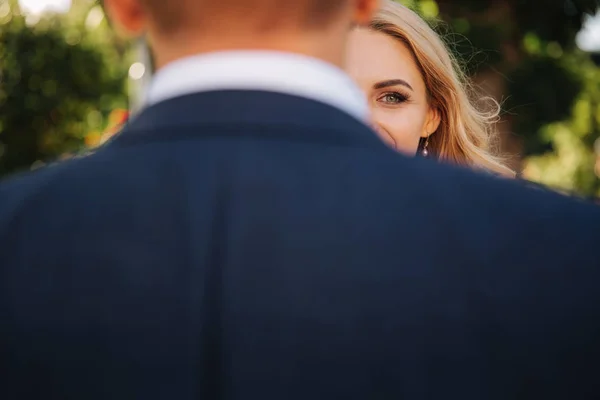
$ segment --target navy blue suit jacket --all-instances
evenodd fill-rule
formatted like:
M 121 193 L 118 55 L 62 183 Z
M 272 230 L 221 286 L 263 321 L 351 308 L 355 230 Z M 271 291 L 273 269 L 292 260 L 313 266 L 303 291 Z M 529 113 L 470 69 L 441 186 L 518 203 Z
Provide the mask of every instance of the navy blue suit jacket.
M 351 117 L 324 104 L 287 95 L 247 91 L 223 91 L 186 96 L 160 103 L 144 111 L 122 134 L 95 154 L 4 182 L 0 187 L 0 359 L 0 399 L 280 399 L 474 399 L 599 399 L 600 395 L 600 209 L 565 197 L 425 160 L 404 158 L 386 147 L 371 131 Z

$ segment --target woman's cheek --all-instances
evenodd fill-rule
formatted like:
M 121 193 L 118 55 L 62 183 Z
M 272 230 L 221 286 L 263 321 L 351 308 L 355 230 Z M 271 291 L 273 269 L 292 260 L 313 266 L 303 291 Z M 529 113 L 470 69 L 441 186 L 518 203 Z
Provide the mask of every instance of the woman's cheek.
M 390 147 L 395 149 L 396 147 L 395 142 L 393 138 L 380 124 L 376 122 L 372 122 L 371 126 L 373 130 L 377 135 L 384 143 Z
M 414 155 L 417 149 L 420 135 L 420 131 L 418 127 L 414 127 L 409 116 L 397 109 L 390 109 L 388 110 L 379 110 L 373 114 L 377 132 L 385 142 L 390 144 L 394 148 L 399 151 L 410 155 Z

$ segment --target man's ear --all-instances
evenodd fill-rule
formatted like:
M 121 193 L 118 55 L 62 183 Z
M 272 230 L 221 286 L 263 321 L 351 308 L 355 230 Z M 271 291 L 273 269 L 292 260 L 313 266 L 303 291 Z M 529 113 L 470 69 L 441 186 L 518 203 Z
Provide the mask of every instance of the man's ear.
M 420 136 L 424 137 L 428 137 L 435 132 L 438 128 L 441 122 L 441 114 L 438 109 L 434 107 L 430 107 L 424 127 L 423 134 Z
M 104 0 L 104 7 L 108 16 L 118 29 L 128 36 L 139 36 L 143 34 L 146 29 L 147 19 L 147 12 L 139 0 Z
M 355 6 L 354 19 L 354 23 L 359 26 L 367 26 L 372 20 L 375 14 L 380 8 L 380 0 L 354 0 Z

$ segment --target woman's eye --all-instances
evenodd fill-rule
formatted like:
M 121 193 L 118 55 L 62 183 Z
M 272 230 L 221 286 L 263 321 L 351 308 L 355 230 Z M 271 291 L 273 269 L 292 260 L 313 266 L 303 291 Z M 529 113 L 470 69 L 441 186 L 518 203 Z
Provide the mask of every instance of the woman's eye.
M 395 93 L 387 93 L 380 97 L 379 100 L 385 103 L 392 104 L 397 104 L 405 102 L 407 99 L 407 97 L 399 93 L 393 92 Z

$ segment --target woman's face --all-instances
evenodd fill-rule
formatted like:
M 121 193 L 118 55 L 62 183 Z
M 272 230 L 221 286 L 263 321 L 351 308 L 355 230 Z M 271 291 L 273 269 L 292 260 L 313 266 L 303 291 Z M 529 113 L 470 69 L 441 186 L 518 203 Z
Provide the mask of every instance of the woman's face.
M 400 151 L 415 155 L 420 137 L 427 137 L 436 130 L 439 124 L 439 113 L 429 105 L 424 81 L 409 49 L 400 41 L 382 33 L 359 27 L 351 33 L 347 55 L 347 71 L 364 92 L 370 105 L 372 121 L 375 129 L 385 142 Z

